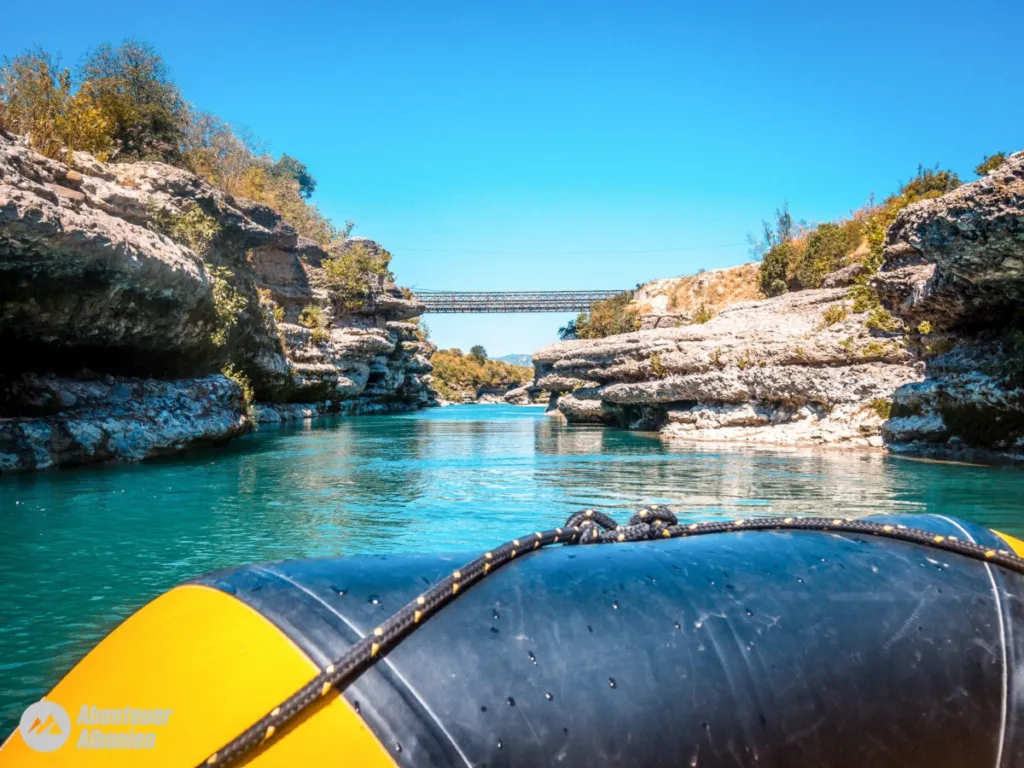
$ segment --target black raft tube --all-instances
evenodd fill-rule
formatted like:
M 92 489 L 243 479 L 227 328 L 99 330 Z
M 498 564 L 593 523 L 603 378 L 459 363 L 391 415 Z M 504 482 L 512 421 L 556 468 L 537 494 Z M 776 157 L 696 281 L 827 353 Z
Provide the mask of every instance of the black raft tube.
M 1005 768 L 1024 766 L 1021 576 L 956 554 L 874 536 L 803 531 L 759 531 L 627 544 L 553 548 L 526 555 L 467 590 L 344 691 L 345 695 L 400 766 L 642 766 L 810 768 Z M 325 666 L 408 601 L 464 563 L 466 556 L 361 557 L 288 562 L 213 573 L 198 581 L 231 592 L 274 622 L 320 666 Z M 936 515 L 873 519 L 910 525 L 988 546 L 1006 546 L 991 531 Z

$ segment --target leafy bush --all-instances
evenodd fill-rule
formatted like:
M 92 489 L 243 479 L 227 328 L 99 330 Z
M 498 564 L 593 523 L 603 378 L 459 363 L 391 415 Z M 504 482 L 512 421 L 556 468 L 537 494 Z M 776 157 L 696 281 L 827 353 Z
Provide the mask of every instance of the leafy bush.
M 481 345 L 475 345 L 470 349 L 469 356 L 474 358 L 480 363 L 485 363 L 488 359 L 488 355 L 485 348 Z
M 763 234 L 760 240 L 750 239 L 753 254 L 761 259 L 759 279 L 761 290 L 766 296 L 776 296 L 788 290 L 818 287 L 826 275 L 852 261 L 859 261 L 867 268 L 857 279 L 858 287 L 851 295 L 855 302 L 854 310 L 859 312 L 871 309 L 877 304 L 877 297 L 867 281 L 881 267 L 885 234 L 900 210 L 911 203 L 940 196 L 959 186 L 960 181 L 956 173 L 936 167 L 929 170 L 919 165 L 916 175 L 880 205 L 870 203 L 848 219 L 809 227 L 802 222 L 794 222 L 786 205 L 776 211 L 775 225 L 763 221 Z
M 431 358 L 433 369 L 433 386 L 445 400 L 459 402 L 466 396 L 475 397 L 480 389 L 507 389 L 524 384 L 533 378 L 533 368 L 517 366 L 496 360 L 481 359 L 471 354 L 465 355 L 458 349 L 436 351 Z
M 888 420 L 892 414 L 892 401 L 884 398 L 876 398 L 868 402 L 867 407 L 874 412 L 881 420 Z
M 989 156 L 985 156 L 983 160 L 974 170 L 975 174 L 979 176 L 984 176 L 1001 165 L 1006 158 L 1005 152 L 999 152 Z
M 668 372 L 662 361 L 660 353 L 656 352 L 650 356 L 650 366 L 652 375 L 656 378 L 661 379 L 665 378 L 668 374 Z
M 154 207 L 149 210 L 150 226 L 156 231 L 187 247 L 204 258 L 209 255 L 212 243 L 221 229 L 216 219 L 206 214 L 196 202 L 190 201 L 181 213 Z
M 560 340 L 573 340 L 578 338 L 576 324 L 576 320 L 572 318 L 566 325 L 559 328 L 557 333 Z
M 923 335 L 927 335 L 931 333 L 933 329 L 932 324 L 926 320 L 919 323 L 917 327 L 918 332 Z
M 301 310 L 298 319 L 299 324 L 307 328 L 313 329 L 318 328 L 323 328 L 325 324 L 322 309 L 314 305 L 308 305 Z
M 705 303 L 702 303 L 695 314 L 693 320 L 694 324 L 704 324 L 710 321 L 714 317 L 714 313 L 709 309 Z
M 224 367 L 221 371 L 223 375 L 238 385 L 241 390 L 242 398 L 243 411 L 248 420 L 255 425 L 254 409 L 255 397 L 254 391 L 249 377 L 242 371 L 229 364 Z
M 776 296 L 786 292 L 788 288 L 786 281 L 790 261 L 793 255 L 794 223 L 788 209 L 788 202 L 776 211 L 774 229 L 772 224 L 766 221 L 762 222 L 763 228 L 762 238 L 759 242 L 751 236 L 749 238 L 753 255 L 762 260 L 759 276 L 759 280 L 762 292 L 769 296 Z
M 92 88 L 84 88 L 74 92 L 70 70 L 60 67 L 59 61 L 43 50 L 35 50 L 6 61 L 0 69 L 0 113 L 3 117 L 3 127 L 12 132 L 28 136 L 34 149 L 47 157 L 68 160 L 73 150 L 89 151 L 101 160 L 109 159 L 114 147 L 110 133 L 111 125 Z
M 640 319 L 638 311 L 632 305 L 632 293 L 628 291 L 611 298 L 594 302 L 588 313 L 581 313 L 571 324 L 574 331 L 574 338 L 587 339 L 601 338 L 635 331 L 640 329 Z
M 322 262 L 325 286 L 332 299 L 342 312 L 349 312 L 363 307 L 371 294 L 373 285 L 383 280 L 393 280 L 394 276 L 388 268 L 392 254 L 383 249 L 370 249 L 362 241 L 349 245 L 342 251 Z
M 902 328 L 902 322 L 896 318 L 886 309 L 879 305 L 872 309 L 870 314 L 864 324 L 866 328 L 879 330 L 885 332 L 899 332 Z
M 173 81 L 162 58 L 147 44 L 127 40 L 118 47 L 102 44 L 88 56 L 75 77 L 56 58 L 42 50 L 31 50 L 0 66 L 0 120 L 6 130 L 27 135 L 35 149 L 46 156 L 68 161 L 73 150 L 90 152 L 102 161 L 156 160 L 188 169 L 233 195 L 266 204 L 282 215 L 301 234 L 325 246 L 342 242 L 354 226 L 351 221 L 338 228 L 310 201 L 317 184 L 306 165 L 285 153 L 275 160 L 263 143 L 210 114 L 191 110 Z
M 186 104 L 178 88 L 171 80 L 165 63 L 149 44 L 128 40 L 116 48 L 104 43 L 92 51 L 80 69 L 79 78 L 83 83 L 87 83 L 109 124 L 109 134 L 114 147 L 113 155 L 121 161 L 152 160 L 182 165 L 181 149 L 187 112 Z
M 863 223 L 854 219 L 836 223 L 828 223 L 822 224 L 808 234 L 805 247 L 800 248 L 790 267 L 789 275 L 804 288 L 813 288 L 820 287 L 824 277 L 842 266 L 845 259 L 856 250 L 863 236 Z
M 233 277 L 230 269 L 223 267 L 218 267 L 211 270 L 214 282 L 213 290 L 215 317 L 215 325 L 211 332 L 211 340 L 217 346 L 221 347 L 226 344 L 232 331 L 237 323 L 239 314 L 248 308 L 248 299 L 234 288 L 231 281 Z
M 846 319 L 847 315 L 847 310 L 845 304 L 840 303 L 831 305 L 823 314 L 819 329 L 823 329 Z
M 330 332 L 325 328 L 321 327 L 317 327 L 312 330 L 310 337 L 310 341 L 316 344 L 328 341 L 330 338 Z

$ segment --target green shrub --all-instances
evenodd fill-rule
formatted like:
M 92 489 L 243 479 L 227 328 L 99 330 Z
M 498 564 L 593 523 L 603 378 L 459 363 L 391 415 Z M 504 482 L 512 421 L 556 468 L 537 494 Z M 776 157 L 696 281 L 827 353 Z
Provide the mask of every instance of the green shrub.
M 273 310 L 273 316 L 276 323 L 279 324 L 284 323 L 285 319 L 285 309 L 279 306 L 275 306 Z
M 0 70 L 0 128 L 28 136 L 34 150 L 48 157 L 67 161 L 74 150 L 90 152 L 102 161 L 109 158 L 114 148 L 110 132 L 111 124 L 91 86 L 74 90 L 70 71 L 60 66 L 60 61 L 44 51 L 36 49 L 5 61 Z
M 611 298 L 595 302 L 591 306 L 589 313 L 581 313 L 571 324 L 576 338 L 585 339 L 592 339 L 633 332 L 640 329 L 640 317 L 636 309 L 632 304 L 632 293 L 627 291 Z
M 237 323 L 239 314 L 248 308 L 248 298 L 236 291 L 232 284 L 233 274 L 230 269 L 223 267 L 218 267 L 211 270 L 213 278 L 213 292 L 215 316 L 215 323 L 210 335 L 211 340 L 216 346 L 221 347 L 226 345 L 232 331 Z
M 315 344 L 323 343 L 330 340 L 330 332 L 326 329 L 322 327 L 317 327 L 312 330 L 310 337 L 310 341 Z
M 889 352 L 890 348 L 890 344 L 886 342 L 871 341 L 861 348 L 860 353 L 860 359 L 865 360 L 877 359 L 881 358 Z
M 866 282 L 856 282 L 850 289 L 847 295 L 852 301 L 852 310 L 858 314 L 869 311 L 881 306 L 878 295 L 874 288 Z
M 841 267 L 846 257 L 853 253 L 863 237 L 863 224 L 855 219 L 837 223 L 823 223 L 808 234 L 805 246 L 798 250 L 789 270 L 789 277 L 799 283 L 802 288 L 815 288 L 820 286 L 825 276 Z
M 839 346 L 843 351 L 847 359 L 852 359 L 854 354 L 855 345 L 855 341 L 853 337 L 849 336 L 839 342 Z
M 189 248 L 197 254 L 205 258 L 209 256 L 212 244 L 220 230 L 220 224 L 211 216 L 207 215 L 199 205 L 193 201 L 189 201 L 180 213 L 154 206 L 149 208 L 149 221 L 152 229 Z
M 819 325 L 819 329 L 823 329 L 846 319 L 847 315 L 847 310 L 844 303 L 830 305 L 823 314 L 822 319 Z
M 255 425 L 254 411 L 255 397 L 253 388 L 249 377 L 242 371 L 229 364 L 224 367 L 221 371 L 223 375 L 238 385 L 241 390 L 242 398 L 243 412 L 250 422 Z
M 81 67 L 78 78 L 91 88 L 109 124 L 110 136 L 115 149 L 116 159 L 120 161 L 152 160 L 182 165 L 182 144 L 188 112 L 187 105 L 178 88 L 170 78 L 165 62 L 150 45 L 129 40 L 116 47 L 104 43 L 91 52 Z
M 760 259 L 759 280 L 761 291 L 768 296 L 776 296 L 786 292 L 787 288 L 786 282 L 790 261 L 793 255 L 794 223 L 788 209 L 788 203 L 784 203 L 776 212 L 774 225 L 766 221 L 762 222 L 762 235 L 759 241 L 748 235 L 754 257 Z
M 325 286 L 331 298 L 342 312 L 351 312 L 364 306 L 371 294 L 372 283 L 382 280 L 393 280 L 394 276 L 388 268 L 392 254 L 383 249 L 371 249 L 364 243 L 358 242 L 322 262 Z
M 896 318 L 886 309 L 880 305 L 872 309 L 869 316 L 865 321 L 864 326 L 869 329 L 876 329 L 885 332 L 899 332 L 902 328 L 902 322 Z
M 759 279 L 761 291 L 768 296 L 777 296 L 792 288 L 811 288 L 820 286 L 824 277 L 854 259 L 860 261 L 865 268 L 851 294 L 856 312 L 868 311 L 878 305 L 878 299 L 868 280 L 882 265 L 885 234 L 899 211 L 911 203 L 940 196 L 959 186 L 960 181 L 956 174 L 936 167 L 929 170 L 920 165 L 915 176 L 879 205 L 871 203 L 848 219 L 808 228 L 803 222 L 794 222 L 786 205 L 776 211 L 775 224 L 763 222 L 763 234 L 760 241 L 750 237 L 753 255 L 761 260 Z M 867 249 L 860 253 L 861 246 L 866 240 Z
M 918 332 L 923 335 L 927 335 L 931 333 L 933 329 L 931 323 L 926 320 L 919 323 L 917 327 Z
M 560 340 L 573 340 L 578 338 L 576 323 L 576 319 L 571 319 L 566 325 L 559 328 L 557 334 Z
M 701 304 L 694 316 L 693 322 L 696 324 L 704 324 L 710 321 L 714 317 L 714 313 L 707 307 L 705 303 L 701 303 Z
M 874 412 L 881 420 L 888 420 L 892 414 L 892 401 L 884 398 L 875 398 L 868 403 L 867 407 Z
M 662 361 L 660 353 L 656 352 L 650 356 L 650 366 L 652 375 L 656 378 L 660 379 L 664 378 L 669 374 Z
M 989 156 L 985 156 L 983 160 L 974 170 L 975 174 L 979 176 L 984 176 L 1001 165 L 1006 160 L 1006 154 L 1002 151 Z
M 310 200 L 317 183 L 304 163 L 284 153 L 276 161 L 263 144 L 245 131 L 236 130 L 212 114 L 191 110 L 169 74 L 166 64 L 150 45 L 128 40 L 117 47 L 102 44 L 90 53 L 74 77 L 55 57 L 42 50 L 29 50 L 0 66 L 0 120 L 5 129 L 29 136 L 35 150 L 49 157 L 68 160 L 73 149 L 89 152 L 102 161 L 156 160 L 187 169 L 233 195 L 266 204 L 283 216 L 299 233 L 327 247 L 344 241 L 354 226 L 351 221 L 337 228 Z
M 308 305 L 301 310 L 298 319 L 298 323 L 304 327 L 312 329 L 323 328 L 325 325 L 322 308 L 314 305 Z
M 470 348 L 469 356 L 474 358 L 478 363 L 485 363 L 488 359 L 488 355 L 485 348 L 481 345 L 475 345 Z

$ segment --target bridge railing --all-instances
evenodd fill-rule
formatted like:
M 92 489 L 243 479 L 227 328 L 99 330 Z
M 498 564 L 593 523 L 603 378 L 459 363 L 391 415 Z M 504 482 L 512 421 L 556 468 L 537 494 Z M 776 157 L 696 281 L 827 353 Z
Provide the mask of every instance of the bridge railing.
M 594 302 L 620 295 L 626 291 L 620 290 L 565 291 L 516 291 L 512 292 L 454 291 L 422 291 L 415 291 L 416 299 L 426 305 L 426 312 L 441 313 L 498 313 L 587 311 Z

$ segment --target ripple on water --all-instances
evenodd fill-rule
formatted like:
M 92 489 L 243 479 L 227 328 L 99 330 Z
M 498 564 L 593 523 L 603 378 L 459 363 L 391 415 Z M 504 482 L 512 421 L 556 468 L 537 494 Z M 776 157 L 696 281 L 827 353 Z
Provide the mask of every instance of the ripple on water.
M 126 616 L 165 589 L 205 571 L 243 562 L 371 552 L 480 550 L 520 534 L 558 525 L 573 511 L 587 506 L 620 513 L 643 504 L 663 503 L 695 519 L 754 514 L 816 514 L 827 507 L 850 515 L 927 512 L 956 515 L 1013 533 L 1024 533 L 1016 511 L 1024 491 L 1024 472 L 1007 468 L 985 468 L 906 461 L 858 452 L 828 451 L 806 452 L 663 443 L 652 436 L 590 426 L 570 427 L 537 409 L 500 406 L 457 406 L 413 414 L 327 419 L 316 426 L 269 426 L 222 449 L 124 467 L 91 468 L 0 479 L 0 660 L 0 737 L 12 729 L 26 704 L 37 699 L 101 637 Z

